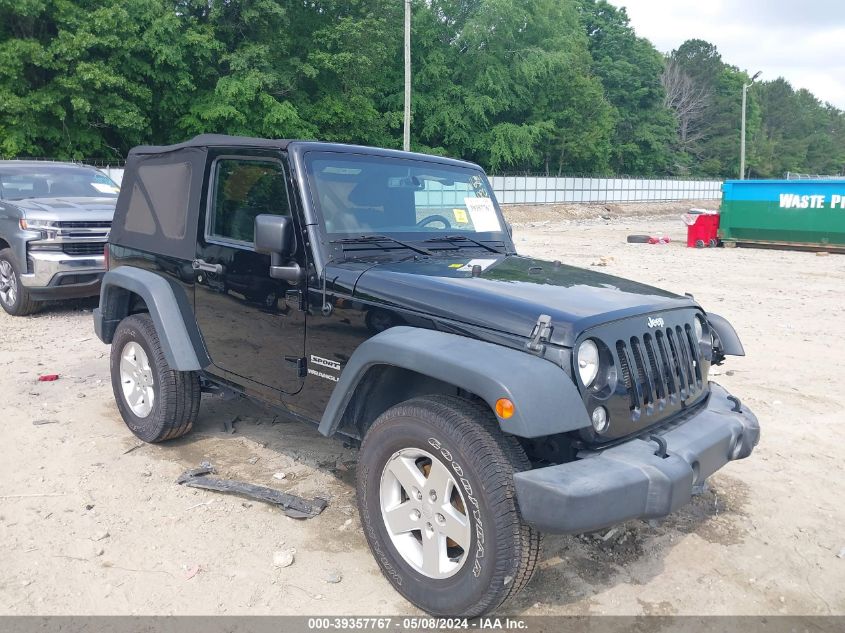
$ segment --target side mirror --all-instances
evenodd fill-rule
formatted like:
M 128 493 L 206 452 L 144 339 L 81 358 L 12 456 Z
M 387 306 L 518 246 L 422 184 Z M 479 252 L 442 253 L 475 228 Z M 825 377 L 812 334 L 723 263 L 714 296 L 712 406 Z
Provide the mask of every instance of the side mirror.
M 269 255 L 271 260 L 269 274 L 271 278 L 287 281 L 291 283 L 299 283 L 303 276 L 303 271 L 297 263 L 289 261 L 294 249 L 294 226 L 291 217 L 263 214 L 255 217 L 254 232 L 254 246 L 256 252 Z

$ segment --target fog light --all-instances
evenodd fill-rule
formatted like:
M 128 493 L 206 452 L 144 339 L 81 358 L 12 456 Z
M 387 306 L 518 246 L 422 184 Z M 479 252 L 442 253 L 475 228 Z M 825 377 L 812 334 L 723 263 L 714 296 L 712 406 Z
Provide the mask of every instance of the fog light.
M 505 398 L 501 398 L 496 401 L 496 405 L 495 407 L 497 415 L 503 419 L 509 419 L 514 415 L 515 411 L 515 407 L 513 403 L 509 399 Z
M 608 420 L 606 408 L 599 406 L 592 412 L 592 424 L 596 432 L 603 433 L 608 428 Z

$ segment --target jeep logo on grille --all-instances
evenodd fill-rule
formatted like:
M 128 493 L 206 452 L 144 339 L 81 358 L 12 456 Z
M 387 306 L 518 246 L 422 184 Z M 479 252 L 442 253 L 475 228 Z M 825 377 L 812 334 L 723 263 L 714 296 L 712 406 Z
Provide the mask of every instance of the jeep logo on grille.
M 654 317 L 649 317 L 647 323 L 648 327 L 651 328 L 659 327 L 661 328 L 665 326 L 664 318 L 660 317 L 652 318 Z

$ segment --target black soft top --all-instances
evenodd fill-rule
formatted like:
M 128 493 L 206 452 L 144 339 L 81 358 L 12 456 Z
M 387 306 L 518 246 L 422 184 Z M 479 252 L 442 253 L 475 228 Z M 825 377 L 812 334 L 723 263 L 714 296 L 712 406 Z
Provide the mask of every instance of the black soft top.
M 202 134 L 182 143 L 158 146 L 136 146 L 130 150 L 129 155 L 166 154 L 192 148 L 225 147 L 235 147 L 256 148 L 285 150 L 292 140 L 288 139 L 271 139 L 215 134 Z

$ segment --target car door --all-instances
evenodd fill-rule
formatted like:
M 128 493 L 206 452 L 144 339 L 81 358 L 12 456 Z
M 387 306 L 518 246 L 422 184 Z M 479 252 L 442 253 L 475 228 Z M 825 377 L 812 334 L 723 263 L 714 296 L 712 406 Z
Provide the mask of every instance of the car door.
M 195 263 L 195 309 L 198 323 L 214 368 L 212 372 L 247 387 L 254 386 L 266 394 L 296 393 L 302 387 L 304 368 L 305 314 L 301 309 L 301 295 L 299 289 L 269 276 L 270 257 L 254 251 L 254 218 L 260 214 L 292 215 L 283 161 L 269 156 L 220 155 L 214 158 L 210 167 L 204 233 L 200 238 Z

